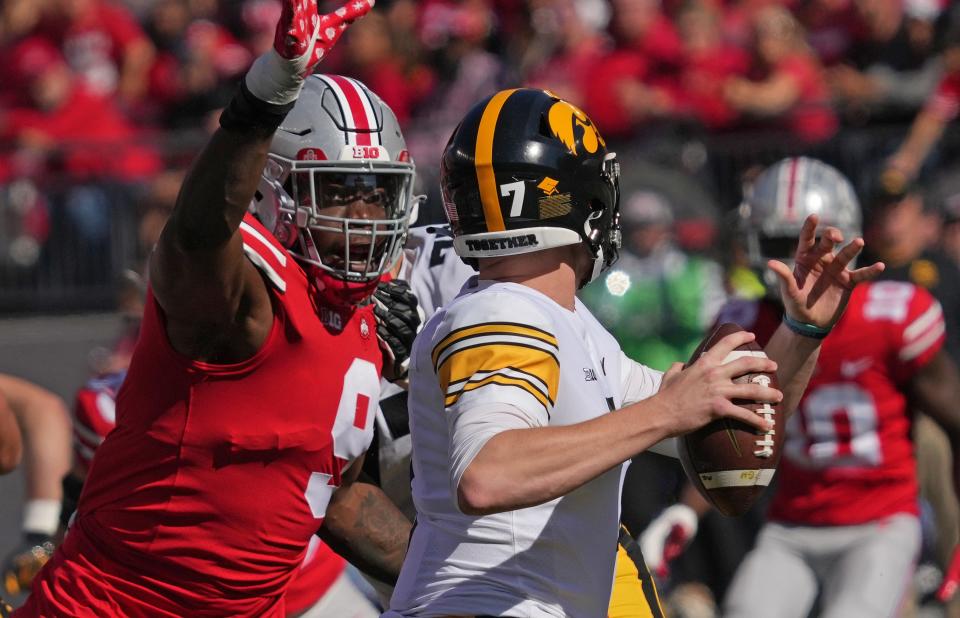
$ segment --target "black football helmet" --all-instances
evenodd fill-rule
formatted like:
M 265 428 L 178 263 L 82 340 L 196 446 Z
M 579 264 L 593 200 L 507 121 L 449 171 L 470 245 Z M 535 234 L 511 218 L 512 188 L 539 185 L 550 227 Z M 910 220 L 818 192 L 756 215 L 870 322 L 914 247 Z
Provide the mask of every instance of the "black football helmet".
M 586 285 L 616 261 L 621 243 L 619 221 L 619 166 L 614 153 L 607 151 L 604 140 L 584 111 L 546 91 L 533 89 L 504 90 L 472 107 L 451 137 L 442 157 L 441 180 L 446 213 L 455 236 L 454 246 L 459 256 L 466 259 L 515 255 L 584 242 L 595 259 L 592 271 L 579 285 Z

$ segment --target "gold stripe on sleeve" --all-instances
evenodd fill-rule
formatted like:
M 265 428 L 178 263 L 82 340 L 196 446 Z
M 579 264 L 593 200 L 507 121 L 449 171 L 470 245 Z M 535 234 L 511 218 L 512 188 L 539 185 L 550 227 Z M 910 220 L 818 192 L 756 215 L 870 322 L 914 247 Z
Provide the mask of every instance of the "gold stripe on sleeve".
M 536 390 L 542 403 L 552 405 L 556 400 L 560 375 L 559 361 L 553 353 L 534 347 L 520 344 L 492 343 L 459 349 L 451 354 L 438 370 L 440 388 L 446 397 L 454 396 L 460 390 L 472 390 L 479 387 L 480 383 L 488 378 L 487 373 L 505 371 L 513 371 L 519 378 L 497 373 L 500 378 L 523 382 L 528 386 L 527 390 Z M 471 382 L 472 378 L 476 380 L 472 388 L 467 388 L 468 383 L 458 390 L 459 384 Z
M 453 330 L 436 345 L 432 353 L 432 360 L 435 369 L 440 356 L 453 344 L 468 338 L 486 335 L 504 335 L 526 337 L 548 344 L 554 348 L 558 348 L 558 341 L 554 336 L 546 331 L 528 325 L 506 322 L 490 322 Z

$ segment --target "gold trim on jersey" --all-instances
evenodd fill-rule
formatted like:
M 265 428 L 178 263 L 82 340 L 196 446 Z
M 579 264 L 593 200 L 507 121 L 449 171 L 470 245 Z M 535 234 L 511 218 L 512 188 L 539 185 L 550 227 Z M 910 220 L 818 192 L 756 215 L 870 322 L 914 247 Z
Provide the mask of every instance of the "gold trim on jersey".
M 533 327 L 504 323 L 488 323 L 453 331 L 435 347 L 433 356 L 440 387 L 444 394 L 446 407 L 454 405 L 463 393 L 472 391 L 491 384 L 518 388 L 530 394 L 549 412 L 556 400 L 560 376 L 559 351 L 554 336 Z
M 497 190 L 495 174 L 492 166 L 494 137 L 498 119 L 501 111 L 506 101 L 517 89 L 511 89 L 499 92 L 491 98 L 484 109 L 479 124 L 475 148 L 475 165 L 478 184 L 486 225 L 488 232 L 504 231 L 505 227 Z
M 544 330 L 526 324 L 510 322 L 488 322 L 454 329 L 443 338 L 434 348 L 432 355 L 432 360 L 435 370 L 439 370 L 438 359 L 453 344 L 469 338 L 474 338 L 485 335 L 499 335 L 528 337 L 547 344 L 558 351 L 558 342 L 555 336 Z
M 490 384 L 517 387 L 534 396 L 547 411 L 554 404 L 553 400 L 543 394 L 542 390 L 537 387 L 534 381 L 517 376 L 494 374 L 481 378 L 472 378 L 463 383 L 463 387 L 457 391 L 447 395 L 445 399 L 445 408 L 454 405 L 463 393 L 472 391 Z M 532 374 L 525 374 L 531 378 L 540 379 Z M 513 370 L 519 373 L 525 373 L 517 370 Z

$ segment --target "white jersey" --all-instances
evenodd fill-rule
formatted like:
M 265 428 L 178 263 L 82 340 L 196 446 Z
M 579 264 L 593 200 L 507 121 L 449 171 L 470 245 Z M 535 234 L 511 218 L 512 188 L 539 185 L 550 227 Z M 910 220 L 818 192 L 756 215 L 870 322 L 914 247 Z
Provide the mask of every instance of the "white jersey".
M 456 491 L 462 473 L 489 438 L 504 430 L 581 423 L 654 394 L 659 388 L 661 374 L 625 358 L 618 344 L 578 299 L 572 313 L 530 287 L 509 283 L 472 280 L 457 298 L 434 315 L 415 342 L 410 371 L 410 418 L 413 441 L 413 496 L 417 511 L 417 522 L 387 617 L 469 615 L 594 618 L 606 615 L 613 580 L 617 543 L 623 466 L 619 466 L 561 498 L 534 507 L 480 517 L 465 515 L 459 510 Z
M 462 261 L 453 249 L 453 237 L 448 225 L 431 225 L 410 228 L 403 255 L 403 264 L 397 278 L 408 282 L 417 299 L 426 321 L 441 307 L 455 298 L 467 280 L 477 273 Z M 415 514 L 410 491 L 410 456 L 411 448 L 407 404 L 407 392 L 403 387 L 382 379 L 380 404 L 376 421 L 376 453 L 367 453 L 371 464 L 376 466 L 380 486 L 396 505 L 412 520 Z

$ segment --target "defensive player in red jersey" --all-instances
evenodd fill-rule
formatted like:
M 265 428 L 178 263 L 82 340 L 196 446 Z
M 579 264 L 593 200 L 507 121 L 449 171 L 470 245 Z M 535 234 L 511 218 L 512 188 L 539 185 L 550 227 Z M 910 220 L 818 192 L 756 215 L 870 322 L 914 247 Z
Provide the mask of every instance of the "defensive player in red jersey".
M 806 617 L 819 594 L 822 616 L 833 618 L 872 618 L 895 615 L 907 588 L 919 550 L 918 488 L 908 400 L 918 405 L 944 428 L 954 445 L 960 445 L 960 380 L 954 365 L 942 348 L 945 330 L 941 308 L 928 292 L 910 283 L 871 282 L 854 289 L 846 311 L 824 342 L 814 373 L 798 408 L 788 421 L 777 490 L 756 546 L 740 566 L 726 597 L 724 617 Z M 740 210 L 748 253 L 755 267 L 790 255 L 787 241 L 808 214 L 819 213 L 822 222 L 839 228 L 844 235 L 858 236 L 861 225 L 860 209 L 851 185 L 836 169 L 813 159 L 797 158 L 780 161 L 758 177 Z M 719 313 L 718 322 L 735 322 L 757 334 L 758 342 L 767 339 L 781 319 L 782 305 L 777 297 L 754 301 L 733 300 Z
M 334 548 L 385 580 L 396 576 L 410 527 L 377 488 L 353 481 L 371 436 L 382 359 L 372 307 L 363 303 L 399 254 L 412 207 L 413 167 L 395 135 L 384 130 L 386 110 L 357 83 L 338 77 L 305 77 L 351 22 L 370 10 L 368 0 L 357 0 L 328 15 L 319 16 L 315 0 L 288 0 L 284 5 L 273 50 L 256 61 L 221 119 L 221 126 L 194 163 L 151 261 L 150 283 L 141 333 L 117 402 L 117 426 L 100 445 L 66 540 L 34 582 L 32 596 L 16 616 L 283 616 L 285 588 L 304 557 L 310 537 L 319 530 Z M 320 113 L 335 114 L 349 147 L 340 152 L 321 152 L 311 146 L 312 120 Z M 246 214 L 251 201 L 270 229 Z M 291 155 L 285 148 L 299 141 L 305 146 Z

